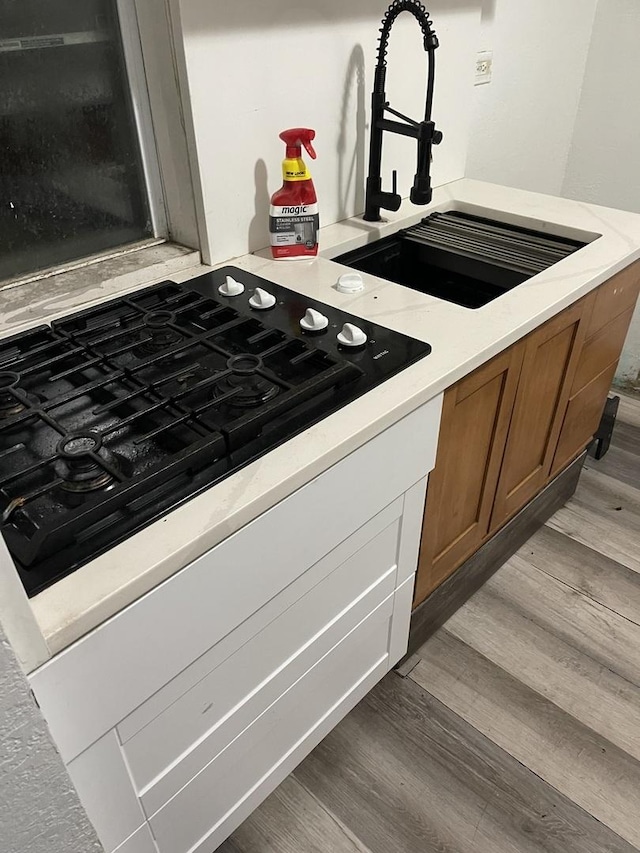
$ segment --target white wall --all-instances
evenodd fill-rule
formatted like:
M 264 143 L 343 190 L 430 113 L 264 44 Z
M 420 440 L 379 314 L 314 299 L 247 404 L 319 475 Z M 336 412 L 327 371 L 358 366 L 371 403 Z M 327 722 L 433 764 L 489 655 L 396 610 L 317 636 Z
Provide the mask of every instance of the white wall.
M 519 0 L 486 0 L 478 49 L 494 50 L 493 82 L 475 88 L 474 116 L 470 135 L 467 176 L 493 182 L 556 195 L 561 194 L 590 43 L 597 0 L 536 0 L 530 3 Z
M 318 159 L 311 167 L 319 198 L 322 223 L 326 225 L 361 212 L 368 159 L 368 113 L 380 18 L 388 5 L 387 0 L 303 0 L 297 2 L 242 0 L 224 4 L 210 0 L 174 0 L 174 14 L 184 36 L 184 61 L 193 122 L 192 141 L 199 162 L 206 260 L 216 262 L 268 245 L 268 205 L 270 196 L 281 184 L 280 164 L 285 152 L 277 133 L 289 126 L 314 126 Z M 446 140 L 435 152 L 433 171 L 434 186 L 464 176 L 481 0 L 434 0 L 428 3 L 441 44 L 437 54 L 437 80 L 434 117 Z M 393 106 L 417 118 L 423 117 L 427 66 L 418 25 L 408 14 L 402 14 L 392 31 L 389 58 L 388 93 Z M 389 188 L 391 168 L 398 168 L 399 192 L 407 197 L 415 170 L 415 141 L 387 136 L 384 163 Z
M 637 0 L 600 0 L 595 20 L 593 35 L 566 173 L 562 191 L 565 196 L 608 206 L 640 212 L 640 56 L 638 52 L 640 43 L 640 5 Z
M 281 184 L 280 163 L 284 152 L 277 133 L 287 126 L 308 125 L 316 128 L 319 159 L 311 165 L 325 225 L 361 212 L 368 159 L 368 111 L 379 23 L 388 0 L 302 0 L 298 2 L 241 0 L 224 5 L 214 0 L 172 0 L 178 48 L 182 52 L 183 92 L 191 107 L 186 116 L 199 192 L 199 218 L 204 258 L 215 263 L 266 246 L 269 196 Z M 640 210 L 640 160 L 635 150 L 640 139 L 640 99 L 637 95 L 637 45 L 640 41 L 640 4 L 635 0 L 537 0 L 532 4 L 507 0 L 434 0 L 427 2 L 440 38 L 434 118 L 445 134 L 444 144 L 434 151 L 433 178 L 436 185 L 466 176 L 536 191 Z M 418 28 L 408 15 L 401 15 L 391 36 L 388 93 L 393 106 L 419 118 L 423 105 L 426 67 Z M 414 172 L 415 142 L 386 136 L 384 170 L 389 187 L 391 168 L 398 168 L 400 194 L 407 196 Z M 640 308 L 622 359 L 618 378 L 635 382 L 640 368 Z M 488 85 L 473 87 L 473 66 L 478 49 L 494 51 L 493 81 Z
M 640 4 L 635 0 L 600 0 L 597 12 L 579 109 L 562 192 L 565 196 L 617 208 L 640 212 L 640 58 L 637 51 L 640 40 Z M 617 383 L 640 387 L 640 306 L 633 320 L 616 377 Z

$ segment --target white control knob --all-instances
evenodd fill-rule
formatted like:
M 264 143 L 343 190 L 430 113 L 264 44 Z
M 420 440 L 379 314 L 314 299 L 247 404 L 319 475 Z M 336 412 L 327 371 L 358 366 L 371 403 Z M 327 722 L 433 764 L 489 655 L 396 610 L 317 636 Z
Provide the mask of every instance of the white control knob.
M 356 293 L 364 290 L 364 285 L 362 277 L 358 272 L 349 272 L 340 276 L 337 283 L 337 289 L 339 292 L 347 294 Z
M 367 343 L 367 336 L 365 332 L 354 324 L 345 323 L 340 333 L 338 333 L 337 338 L 338 342 L 343 346 L 350 347 L 360 347 Z
M 303 330 L 308 332 L 321 331 L 327 328 L 329 323 L 328 318 L 315 309 L 309 307 L 304 316 L 300 321 L 300 325 Z
M 219 286 L 218 291 L 221 295 L 229 297 L 239 296 L 244 292 L 245 288 L 242 283 L 237 281 L 231 276 L 227 275 L 225 283 Z
M 256 288 L 253 296 L 249 298 L 249 303 L 252 308 L 259 310 L 264 310 L 272 308 L 276 302 L 276 298 L 270 293 L 259 287 Z

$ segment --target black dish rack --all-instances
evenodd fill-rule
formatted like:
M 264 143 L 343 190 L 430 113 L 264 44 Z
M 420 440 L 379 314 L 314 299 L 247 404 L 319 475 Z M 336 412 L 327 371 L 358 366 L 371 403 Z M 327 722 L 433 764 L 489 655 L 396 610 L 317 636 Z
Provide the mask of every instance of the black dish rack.
M 496 221 L 457 211 L 435 212 L 416 225 L 336 258 L 336 262 L 463 306 L 472 309 L 479 308 L 572 254 L 587 244 L 582 242 Z

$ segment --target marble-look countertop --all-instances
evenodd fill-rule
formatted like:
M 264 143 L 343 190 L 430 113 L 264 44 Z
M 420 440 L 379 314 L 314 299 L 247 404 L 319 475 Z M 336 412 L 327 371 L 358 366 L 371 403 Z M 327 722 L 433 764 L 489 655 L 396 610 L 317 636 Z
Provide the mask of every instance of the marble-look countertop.
M 23 664 L 28 670 L 85 634 L 414 409 L 430 399 L 640 257 L 640 215 L 464 179 L 437 189 L 430 208 L 417 208 L 407 202 L 383 223 L 368 223 L 356 218 L 322 229 L 321 256 L 314 260 L 285 263 L 271 261 L 267 253 L 245 256 L 228 262 L 313 298 L 432 344 L 433 354 L 226 479 L 50 587 L 25 604 L 8 573 L 17 574 L 0 552 L 0 588 L 14 590 L 0 606 L 2 622 L 12 601 L 22 614 Z M 432 210 L 453 208 L 475 212 L 505 221 L 591 241 L 588 246 L 482 308 L 473 311 L 364 274 L 365 291 L 347 296 L 334 289 L 338 277 L 345 270 L 329 258 L 418 221 Z M 47 322 L 72 310 L 68 294 L 44 295 L 41 304 L 33 305 L 26 323 L 24 309 L 12 312 L 11 291 L 0 292 L 0 336 L 19 331 L 37 322 Z M 124 291 L 119 285 L 102 288 L 95 301 L 102 301 Z M 169 277 L 182 282 L 207 268 L 191 267 Z

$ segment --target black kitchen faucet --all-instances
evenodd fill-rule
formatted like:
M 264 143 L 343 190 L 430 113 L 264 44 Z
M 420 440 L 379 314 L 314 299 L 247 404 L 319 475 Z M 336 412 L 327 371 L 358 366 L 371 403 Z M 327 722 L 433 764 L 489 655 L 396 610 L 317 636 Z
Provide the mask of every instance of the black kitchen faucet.
M 383 134 L 385 130 L 394 133 L 414 138 L 418 141 L 417 168 L 410 194 L 411 201 L 415 204 L 426 205 L 432 200 L 430 172 L 432 146 L 441 143 L 443 134 L 436 129 L 431 117 L 435 77 L 435 51 L 439 44 L 426 8 L 419 0 L 394 0 L 383 16 L 372 97 L 372 106 L 369 172 L 366 184 L 366 201 L 364 219 L 368 221 L 380 221 L 380 208 L 395 211 L 399 209 L 402 197 L 397 193 L 397 172 L 393 171 L 393 192 L 382 191 L 381 167 Z M 428 55 L 428 78 L 424 121 L 417 122 L 392 108 L 386 98 L 385 85 L 386 79 L 388 42 L 391 28 L 398 15 L 405 11 L 410 12 L 416 19 L 422 30 L 424 38 L 424 48 Z M 395 121 L 385 117 L 385 113 L 389 113 L 402 121 Z

